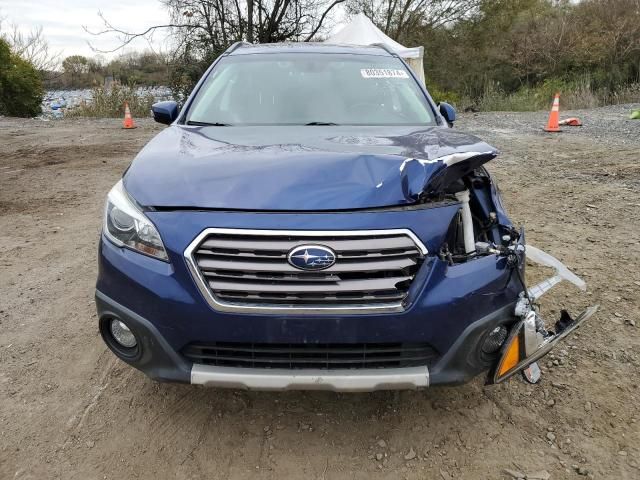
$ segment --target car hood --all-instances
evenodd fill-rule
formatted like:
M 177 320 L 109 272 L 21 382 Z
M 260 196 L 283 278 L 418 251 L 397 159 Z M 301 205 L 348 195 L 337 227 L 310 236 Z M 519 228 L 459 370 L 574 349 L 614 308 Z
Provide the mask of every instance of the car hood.
M 424 191 L 434 191 L 496 156 L 497 150 L 477 138 L 448 128 L 307 126 L 279 127 L 195 127 L 175 125 L 167 128 L 150 141 L 134 160 L 124 177 L 125 188 L 138 203 L 145 207 L 282 211 L 347 210 L 413 204 Z

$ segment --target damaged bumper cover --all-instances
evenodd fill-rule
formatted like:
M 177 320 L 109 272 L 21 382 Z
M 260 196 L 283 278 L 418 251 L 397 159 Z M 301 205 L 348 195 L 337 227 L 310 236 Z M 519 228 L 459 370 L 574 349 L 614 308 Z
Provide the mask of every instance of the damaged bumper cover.
M 588 309 L 572 322 L 565 321 L 565 328 L 557 328 L 555 333 L 547 332 L 530 299 L 537 299 L 557 281 L 544 281 L 529 289 L 529 299 L 523 297 L 517 302 L 510 303 L 470 323 L 462 332 L 455 334 L 456 340 L 434 364 L 415 368 L 303 371 L 218 367 L 189 362 L 171 342 L 171 333 L 175 334 L 175 329 L 167 330 L 155 322 L 136 313 L 102 292 L 96 292 L 99 318 L 117 318 L 126 322 L 140 339 L 143 353 L 139 359 L 123 359 L 157 381 L 182 382 L 209 386 L 259 390 L 323 390 L 355 392 L 396 389 L 415 389 L 435 385 L 449 385 L 462 384 L 489 369 L 489 383 L 499 383 L 532 364 L 546 354 L 592 315 L 597 307 Z M 388 316 L 380 316 L 381 323 L 375 328 L 377 317 L 363 316 L 353 334 L 364 335 L 395 323 L 397 328 L 409 325 L 414 330 L 425 323 L 416 318 L 415 322 L 407 317 L 395 321 Z M 485 358 L 481 352 L 487 333 L 501 326 L 509 328 L 509 336 L 500 354 Z M 486 272 L 494 270 L 496 264 L 490 257 L 452 268 L 470 280 L 472 276 L 483 277 Z M 518 339 L 519 354 L 509 368 L 498 375 L 514 339 Z M 305 330 L 312 324 L 322 324 L 325 331 L 328 327 L 327 319 L 304 318 Z M 438 286 L 427 283 L 430 299 L 444 292 Z M 447 313 L 455 306 L 442 304 L 443 323 Z M 557 274 L 572 278 L 561 268 L 556 268 Z M 260 324 L 262 317 L 252 317 L 255 326 Z M 281 320 L 270 317 L 270 326 Z M 339 330 L 345 332 L 346 324 L 344 319 Z M 526 247 L 529 252 L 534 252 L 534 247 Z M 429 322 L 433 327 L 436 315 Z M 455 281 L 458 276 L 454 275 L 450 280 Z
M 530 245 L 526 245 L 526 257 L 530 260 L 541 265 L 555 269 L 555 274 L 523 292 L 520 300 L 516 306 L 515 313 L 521 320 L 512 327 L 510 334 L 502 349 L 500 358 L 489 379 L 491 383 L 501 383 L 517 373 L 527 369 L 548 353 L 562 340 L 572 333 L 585 321 L 595 314 L 598 309 L 597 305 L 585 309 L 579 316 L 574 319 L 564 310 L 553 331 L 546 331 L 544 319 L 538 313 L 535 303 L 541 296 L 563 280 L 567 280 L 584 292 L 587 284 L 572 272 L 559 260 L 547 253 Z M 539 369 L 536 364 L 531 378 L 528 374 L 526 378 L 532 383 L 536 383 L 539 376 Z
M 126 322 L 140 340 L 143 353 L 138 359 L 122 359 L 157 381 L 188 383 L 213 387 L 263 391 L 276 390 L 320 390 L 350 392 L 364 392 L 382 390 L 408 390 L 424 388 L 433 385 L 458 385 L 466 382 L 490 368 L 492 363 L 480 361 L 478 354 L 487 332 L 498 326 L 513 323 L 513 305 L 507 305 L 472 323 L 460 334 L 454 344 L 435 365 L 400 368 L 342 370 L 298 370 L 221 367 L 188 362 L 168 341 L 168 336 L 151 321 L 132 311 L 101 292 L 96 291 L 96 302 L 100 318 L 116 318 Z
M 558 281 L 552 279 L 528 289 L 529 299 L 517 296 L 523 289 L 505 255 L 477 254 L 469 261 L 451 264 L 434 254 L 429 256 L 418 272 L 407 297 L 409 303 L 404 311 L 379 314 L 305 315 L 251 314 L 215 311 L 203 300 L 182 260 L 184 249 L 199 231 L 211 224 L 253 226 L 268 229 L 285 226 L 314 227 L 322 230 L 341 225 L 363 229 L 398 228 L 410 224 L 431 252 L 435 252 L 459 206 L 446 204 L 441 206 L 382 212 L 316 214 L 308 221 L 295 214 L 270 215 L 221 212 L 148 212 L 162 233 L 173 264 L 165 264 L 120 248 L 103 239 L 100 248 L 100 274 L 96 296 L 100 322 L 116 318 L 126 323 L 138 338 L 142 353 L 138 358 L 121 358 L 155 380 L 250 389 L 322 389 L 344 391 L 422 388 L 427 386 L 462 384 L 481 374 L 494 370 L 503 355 L 496 350 L 486 356 L 483 347 L 488 334 L 499 327 L 512 333 L 532 310 L 536 299 Z M 421 365 L 420 369 L 388 367 L 371 372 L 364 368 L 345 371 L 328 369 L 321 372 L 264 368 L 257 372 L 250 369 L 207 365 L 184 355 L 184 348 L 194 342 L 210 344 L 216 342 L 276 344 L 342 344 L 419 343 L 431 345 L 438 355 Z M 514 364 L 513 374 L 544 354 L 571 331 L 554 341 L 541 331 L 539 342 Z M 566 270 L 554 265 L 556 277 L 576 280 Z M 189 228 L 172 228 L 178 215 Z M 523 250 L 524 235 L 520 235 L 514 245 Z M 536 250 L 529 246 L 528 255 Z

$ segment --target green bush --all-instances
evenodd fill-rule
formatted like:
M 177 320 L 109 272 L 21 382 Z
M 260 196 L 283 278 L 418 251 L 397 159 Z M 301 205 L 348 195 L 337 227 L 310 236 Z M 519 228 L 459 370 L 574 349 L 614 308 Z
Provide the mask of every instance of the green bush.
M 535 111 L 543 108 L 542 105 L 546 102 L 540 92 L 532 88 L 524 87 L 512 93 L 507 94 L 498 86 L 492 83 L 488 83 L 485 87 L 483 94 L 475 103 L 475 107 L 479 110 L 484 111 Z
M 463 101 L 463 105 L 470 105 L 481 111 L 533 111 L 550 109 L 556 92 L 561 93 L 561 110 L 592 108 L 605 105 L 640 102 L 640 84 L 634 83 L 619 86 L 613 91 L 605 87 L 595 87 L 590 75 L 584 75 L 570 80 L 555 78 L 548 79 L 533 88 L 525 86 L 511 93 L 507 93 L 494 83 L 487 83 L 481 96 L 473 101 L 467 98 Z
M 134 88 L 115 84 L 108 88 L 98 87 L 93 89 L 92 94 L 92 101 L 84 103 L 76 107 L 65 112 L 65 116 L 76 117 L 122 117 L 124 114 L 125 102 L 128 103 L 131 113 L 135 117 L 150 117 L 151 105 L 155 102 L 153 95 L 138 95 Z
M 431 80 L 427 78 L 426 85 L 428 90 L 433 99 L 437 103 L 442 102 L 446 102 L 452 104 L 458 108 L 461 101 L 461 97 L 458 93 L 444 89 Z
M 23 117 L 32 117 L 38 115 L 41 111 L 41 106 L 43 95 L 43 89 L 40 76 L 36 69 L 31 64 L 12 52 L 7 42 L 0 37 L 0 115 Z

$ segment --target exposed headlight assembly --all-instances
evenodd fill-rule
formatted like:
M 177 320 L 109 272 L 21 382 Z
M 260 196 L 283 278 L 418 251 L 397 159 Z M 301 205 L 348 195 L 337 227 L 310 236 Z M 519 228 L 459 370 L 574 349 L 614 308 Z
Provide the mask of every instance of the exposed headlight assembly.
M 108 239 L 118 246 L 125 247 L 168 262 L 168 257 L 158 231 L 151 222 L 140 210 L 129 197 L 124 189 L 121 179 L 108 194 L 105 211 L 104 233 Z

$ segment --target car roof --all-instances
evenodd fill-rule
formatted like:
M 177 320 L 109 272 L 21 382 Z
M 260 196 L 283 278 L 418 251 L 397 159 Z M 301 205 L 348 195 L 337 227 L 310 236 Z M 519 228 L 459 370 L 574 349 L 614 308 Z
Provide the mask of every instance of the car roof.
M 375 45 L 363 46 L 359 45 L 331 44 L 315 42 L 281 43 L 257 44 L 251 44 L 244 42 L 240 42 L 233 45 L 226 53 L 230 55 L 264 54 L 275 53 L 327 53 L 340 54 L 342 53 L 351 54 L 387 56 L 394 55 L 384 47 Z

